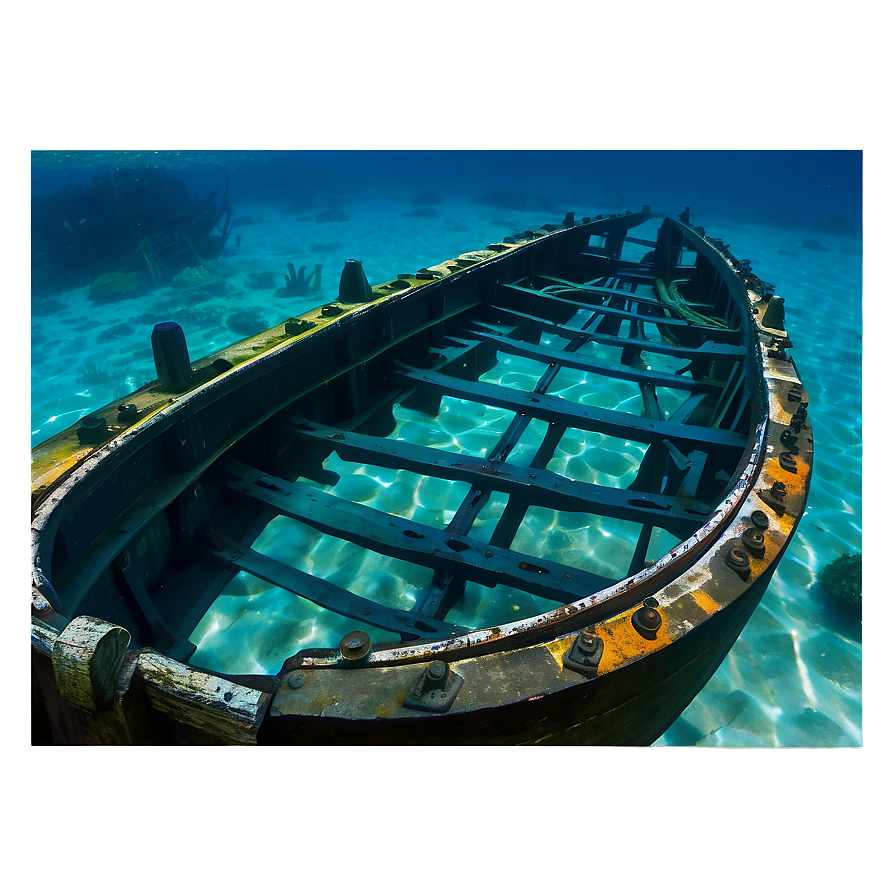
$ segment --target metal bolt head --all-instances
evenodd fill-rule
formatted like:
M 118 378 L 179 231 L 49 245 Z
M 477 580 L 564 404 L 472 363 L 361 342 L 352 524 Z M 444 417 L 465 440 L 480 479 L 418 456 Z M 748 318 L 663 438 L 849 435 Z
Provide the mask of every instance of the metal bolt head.
M 750 569 L 750 562 L 748 554 L 743 550 L 739 548 L 733 547 L 729 551 L 724 560 L 725 564 L 739 575 L 745 580 L 749 577 Z
M 371 642 L 370 636 L 366 632 L 360 631 L 349 632 L 340 642 L 339 650 L 342 657 L 347 660 L 356 660 L 364 658 L 370 652 Z
M 597 648 L 597 640 L 593 635 L 583 632 L 578 636 L 578 648 L 581 653 L 589 656 L 594 654 Z
M 637 632 L 644 637 L 653 640 L 661 625 L 662 621 L 661 615 L 655 607 L 645 605 L 636 610 L 632 617 L 632 623 Z
M 653 607 L 644 607 L 640 615 L 641 622 L 647 627 L 653 628 L 654 627 L 659 628 L 660 620 L 660 615 Z
M 788 428 L 783 431 L 781 435 L 781 441 L 785 443 L 791 443 L 797 441 L 797 434 L 793 430 Z
M 742 536 L 742 542 L 747 551 L 755 557 L 760 558 L 764 556 L 765 552 L 765 538 L 762 531 L 754 528 L 752 528 L 745 531 Z
M 445 677 L 448 670 L 446 664 L 441 661 L 435 661 L 429 665 L 426 671 L 426 676 L 429 681 L 434 682 L 441 682 Z
M 756 510 L 751 515 L 751 521 L 754 527 L 758 529 L 767 529 L 769 525 L 769 519 L 766 513 L 760 510 Z
M 749 560 L 746 554 L 738 548 L 732 548 L 729 553 L 729 556 L 732 561 L 739 564 L 744 563 L 749 564 Z
M 307 677 L 304 672 L 296 670 L 291 673 L 287 678 L 287 683 L 290 688 L 296 690 L 301 688 L 307 683 Z
M 771 492 L 775 497 L 780 498 L 786 495 L 786 487 L 784 483 L 780 481 L 775 481 L 771 487 Z

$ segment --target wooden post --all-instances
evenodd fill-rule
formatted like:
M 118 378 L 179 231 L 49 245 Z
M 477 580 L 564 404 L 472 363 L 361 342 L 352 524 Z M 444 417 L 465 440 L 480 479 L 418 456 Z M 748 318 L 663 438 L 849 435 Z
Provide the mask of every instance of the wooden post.
M 52 744 L 124 744 L 165 742 L 164 732 L 150 706 L 139 678 L 135 673 L 139 651 L 126 651 L 131 635 L 122 628 L 91 617 L 77 617 L 60 634 L 37 619 L 32 619 L 32 643 L 31 658 L 33 713 L 45 713 L 50 731 L 44 731 L 38 718 L 37 743 L 46 743 L 47 734 Z
M 130 634 L 124 629 L 94 617 L 82 616 L 73 620 L 57 638 L 52 648 L 52 665 L 60 694 L 68 703 L 83 709 L 94 711 L 107 708 L 111 702 L 116 679 L 130 641 Z

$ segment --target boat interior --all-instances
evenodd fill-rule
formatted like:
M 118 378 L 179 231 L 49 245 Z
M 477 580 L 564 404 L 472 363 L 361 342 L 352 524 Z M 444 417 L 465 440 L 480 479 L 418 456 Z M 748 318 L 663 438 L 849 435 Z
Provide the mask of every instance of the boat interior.
M 150 645 L 179 660 L 193 657 L 203 620 L 221 594 L 241 594 L 239 582 L 258 581 L 287 595 L 292 616 L 317 622 L 291 645 L 272 630 L 269 662 L 228 672 L 276 669 L 297 651 L 331 653 L 348 630 L 362 628 L 378 644 L 447 639 L 457 633 L 529 617 L 594 594 L 651 565 L 705 524 L 740 473 L 759 411 L 754 395 L 756 362 L 746 304 L 735 295 L 730 276 L 674 221 L 640 214 L 605 218 L 480 265 L 474 252 L 454 261 L 454 278 L 425 270 L 377 288 L 384 300 L 292 345 L 292 360 L 247 374 L 242 390 L 210 389 L 208 401 L 118 464 L 54 523 L 48 576 L 65 616 L 89 613 L 127 627 L 134 644 Z

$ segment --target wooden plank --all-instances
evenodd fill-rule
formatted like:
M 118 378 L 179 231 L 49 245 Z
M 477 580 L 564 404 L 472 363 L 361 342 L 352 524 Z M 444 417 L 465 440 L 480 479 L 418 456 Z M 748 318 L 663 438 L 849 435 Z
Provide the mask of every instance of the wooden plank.
M 667 421 L 653 420 L 625 413 L 580 404 L 554 396 L 533 394 L 524 391 L 476 381 L 469 381 L 396 363 L 394 377 L 429 390 L 492 406 L 500 407 L 563 425 L 631 440 L 648 443 L 667 438 L 720 447 L 745 448 L 746 437 L 729 431 Z
M 647 315 L 622 309 L 613 308 L 606 305 L 594 305 L 565 298 L 542 291 L 509 284 L 499 284 L 497 288 L 497 297 L 502 301 L 517 302 L 529 296 L 539 299 L 573 306 L 580 309 L 597 310 L 603 315 L 661 325 L 673 329 L 682 328 L 701 335 L 705 338 L 711 338 L 719 333 L 734 332 L 725 328 L 701 325 L 674 317 Z M 670 312 L 674 310 L 671 306 L 667 306 Z M 633 298 L 633 293 L 627 295 Z
M 460 331 L 467 337 L 489 342 L 505 353 L 528 358 L 547 364 L 553 364 L 618 379 L 657 386 L 690 391 L 707 391 L 713 388 L 719 388 L 724 384 L 714 380 L 696 380 L 690 377 L 645 369 L 579 355 L 574 352 L 552 349 L 520 342 L 498 333 L 483 325 L 474 325 L 476 329 Z
M 149 701 L 153 708 L 164 715 L 199 732 L 205 742 L 244 744 L 257 744 L 257 733 L 271 699 L 271 695 L 186 666 L 176 661 L 149 650 L 140 654 L 137 667 L 144 683 Z
M 305 523 L 323 533 L 341 538 L 368 549 L 433 569 L 452 569 L 464 577 L 488 586 L 503 583 L 564 604 L 604 589 L 616 581 L 544 559 L 495 548 L 466 536 L 461 537 L 346 500 L 300 483 L 293 483 L 271 476 L 237 461 L 230 460 L 215 468 L 223 484 L 234 491 L 275 508 L 282 514 Z
M 529 505 L 548 507 L 559 511 L 584 512 L 663 527 L 683 523 L 696 526 L 705 521 L 713 509 L 701 502 L 679 500 L 665 495 L 637 492 L 575 481 L 547 470 L 464 456 L 448 451 L 336 429 L 291 416 L 284 428 L 298 437 L 316 440 L 328 444 L 344 460 L 373 464 L 392 469 L 406 469 L 424 475 L 445 479 L 466 481 L 485 491 L 497 491 L 520 497 Z
M 590 341 L 600 344 L 625 347 L 683 358 L 698 359 L 702 358 L 727 357 L 737 358 L 745 356 L 747 350 L 741 345 L 737 345 L 708 341 L 697 347 L 689 347 L 651 340 L 638 340 L 617 336 L 612 336 L 596 333 L 589 336 Z M 572 338 L 581 335 L 581 330 L 540 317 L 503 306 L 493 305 L 491 310 L 504 316 L 509 316 L 521 322 L 534 323 L 544 331 Z M 718 331 L 723 337 L 727 331 Z M 738 335 L 731 330 L 732 336 Z
M 572 291 L 580 291 L 584 293 L 602 297 L 620 297 L 635 302 L 643 302 L 644 304 L 662 307 L 662 303 L 651 291 L 651 295 L 640 294 L 634 291 L 617 288 L 597 285 L 593 282 L 587 283 L 579 283 L 558 278 L 540 275 L 538 280 L 550 280 L 550 285 L 540 287 L 539 292 L 543 292 L 549 296 L 556 295 L 561 298 L 563 293 L 545 292 L 556 288 Z M 645 283 L 653 284 L 652 278 L 644 277 L 640 279 Z M 591 307 L 589 303 L 583 307 Z M 528 290 L 533 287 L 523 287 Z
M 203 538 L 207 550 L 228 566 L 255 576 L 343 616 L 400 634 L 404 639 L 447 638 L 468 628 L 452 625 L 408 611 L 391 608 L 359 596 L 328 581 L 294 568 L 231 540 L 212 530 L 207 530 Z

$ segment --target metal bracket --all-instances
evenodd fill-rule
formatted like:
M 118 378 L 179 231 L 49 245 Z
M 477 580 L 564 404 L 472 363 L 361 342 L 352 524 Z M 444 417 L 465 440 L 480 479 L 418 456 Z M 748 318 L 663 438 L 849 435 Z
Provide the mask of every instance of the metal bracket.
M 404 706 L 408 708 L 439 713 L 447 712 L 457 696 L 464 682 L 462 677 L 449 669 L 448 665 L 440 660 L 430 664 L 405 699 Z
M 604 644 L 601 638 L 594 634 L 582 630 L 568 650 L 562 657 L 563 666 L 587 677 L 595 677 L 602 654 Z

